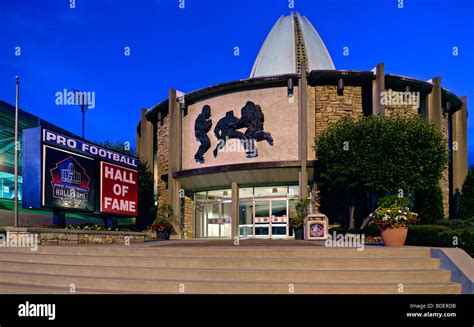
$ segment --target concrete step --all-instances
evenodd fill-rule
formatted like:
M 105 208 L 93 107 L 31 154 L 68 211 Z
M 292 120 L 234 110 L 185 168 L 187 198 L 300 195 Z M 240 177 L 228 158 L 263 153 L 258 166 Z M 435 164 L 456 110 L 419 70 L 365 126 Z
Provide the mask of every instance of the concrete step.
M 183 256 L 219 258 L 221 257 L 244 258 L 319 258 L 368 258 L 385 257 L 418 258 L 422 257 L 429 258 L 430 254 L 429 248 L 417 247 L 395 247 L 367 246 L 363 251 L 359 251 L 353 248 L 329 248 L 312 246 L 310 247 L 288 247 L 284 248 L 280 247 L 229 247 L 208 247 L 204 248 L 188 247 L 146 246 L 133 245 L 129 246 L 111 246 L 40 246 L 37 251 L 32 251 L 28 248 L 0 248 L 0 253 L 28 253 L 51 254 L 67 254 L 85 256 L 97 255 L 102 256 L 166 257 L 179 257 Z
M 395 258 L 358 258 L 354 259 L 346 258 L 340 259 L 328 258 L 310 259 L 312 260 L 298 258 L 294 259 L 290 258 L 251 258 L 245 259 L 228 257 L 224 258 L 194 257 L 155 257 L 93 256 L 81 256 L 79 261 L 78 256 L 72 255 L 36 254 L 26 253 L 0 253 L 0 268 L 8 263 L 21 262 L 59 264 L 68 264 L 81 265 L 133 267 L 168 268 L 208 268 L 213 267 L 223 269 L 253 268 L 254 269 L 280 269 L 283 267 L 289 270 L 312 269 L 370 269 L 377 270 L 396 269 L 400 270 L 405 269 L 436 269 L 440 267 L 440 263 L 439 259 L 431 258 Z
M 27 274 L 23 273 L 12 275 L 4 272 L 6 279 L 0 282 L 0 292 L 3 293 L 4 284 L 9 283 L 9 289 L 11 293 L 18 291 L 22 294 L 22 289 L 35 288 L 39 293 L 42 289 L 47 294 L 51 289 L 56 293 L 60 293 L 62 288 L 64 294 L 70 293 L 72 283 L 77 293 L 139 293 L 144 292 L 148 293 L 187 294 L 277 294 L 398 294 L 459 294 L 461 289 L 459 284 L 447 282 L 437 283 L 430 283 L 424 282 L 404 284 L 402 293 L 399 283 L 376 282 L 369 283 L 339 282 L 288 283 L 266 282 L 230 282 L 188 281 L 184 282 L 167 280 L 157 280 L 149 281 L 145 280 L 123 279 L 95 278 L 60 276 L 56 275 L 48 276 Z M 12 288 L 11 283 L 15 283 L 18 288 Z
M 293 270 L 275 269 L 218 269 L 214 267 L 205 269 L 159 268 L 113 267 L 84 266 L 76 265 L 39 264 L 27 263 L 10 263 L 0 266 L 0 273 L 7 273 L 26 272 L 30 274 L 61 275 L 75 277 L 91 277 L 132 278 L 139 280 L 154 280 L 152 279 L 187 281 L 193 280 L 212 281 L 264 281 L 271 280 L 277 282 L 310 282 L 316 280 L 323 282 L 340 281 L 365 282 L 372 282 L 379 281 L 399 283 L 416 282 L 449 282 L 452 274 L 448 271 L 439 269 L 423 270 L 360 270 L 342 269 L 338 270 L 318 269 L 300 269 L 297 273 Z M 2 279 L 8 277 L 2 275 Z
M 363 252 L 352 249 L 334 249 L 315 246 L 281 247 L 254 247 L 210 246 L 202 248 L 198 247 L 160 246 L 147 244 L 126 246 L 42 246 L 36 252 L 26 248 L 0 248 L 0 293 L 69 293 L 72 283 L 77 293 L 193 293 L 216 294 L 286 294 L 290 293 L 313 294 L 376 294 L 399 293 L 401 285 L 404 293 L 426 294 L 461 293 L 460 284 L 451 283 L 451 273 L 440 268 L 440 261 L 430 257 L 430 248 L 412 247 L 393 248 L 383 247 L 367 247 Z

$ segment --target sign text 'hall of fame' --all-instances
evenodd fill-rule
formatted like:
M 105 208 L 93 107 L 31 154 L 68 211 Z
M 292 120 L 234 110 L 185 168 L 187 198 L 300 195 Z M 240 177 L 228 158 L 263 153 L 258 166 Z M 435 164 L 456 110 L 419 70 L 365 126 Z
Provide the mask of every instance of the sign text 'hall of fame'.
M 138 187 L 138 175 L 137 171 L 105 162 L 101 162 L 101 180 L 100 211 L 104 213 L 110 213 L 126 215 L 137 215 Z

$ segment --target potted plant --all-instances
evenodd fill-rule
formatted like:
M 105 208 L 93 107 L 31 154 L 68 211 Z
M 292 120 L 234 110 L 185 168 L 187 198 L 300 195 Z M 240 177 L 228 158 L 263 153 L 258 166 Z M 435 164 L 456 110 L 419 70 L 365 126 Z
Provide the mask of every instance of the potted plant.
M 385 246 L 403 246 L 406 240 L 408 229 L 408 225 L 416 223 L 418 215 L 405 206 L 401 206 L 396 203 L 388 206 L 382 206 L 376 209 L 375 212 L 370 214 L 371 219 L 371 225 L 377 226 L 380 230 L 382 239 Z
M 157 216 L 153 223 L 151 227 L 156 234 L 157 239 L 162 240 L 169 240 L 171 231 L 174 229 L 172 225 L 169 220 L 173 215 L 171 206 L 167 205 L 159 205 L 157 212 Z
M 295 205 L 296 215 L 290 219 L 290 227 L 293 228 L 294 234 L 296 240 L 303 240 L 304 238 L 304 222 L 308 213 L 308 210 L 309 200 L 307 199 L 303 200 L 299 200 Z

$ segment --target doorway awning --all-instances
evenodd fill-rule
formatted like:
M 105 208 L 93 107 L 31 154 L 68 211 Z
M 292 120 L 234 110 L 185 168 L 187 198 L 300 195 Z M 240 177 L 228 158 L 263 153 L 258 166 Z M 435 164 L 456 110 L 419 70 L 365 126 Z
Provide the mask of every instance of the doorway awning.
M 269 185 L 297 183 L 299 182 L 300 161 L 280 161 L 276 162 L 270 162 L 250 163 L 210 167 L 204 168 L 185 170 L 173 173 L 173 177 L 181 183 L 181 187 L 187 190 L 196 191 L 210 189 L 225 188 L 230 186 L 232 182 L 236 182 L 241 186 L 246 186 L 264 184 Z M 308 181 L 314 180 L 314 171 L 315 161 L 307 161 Z

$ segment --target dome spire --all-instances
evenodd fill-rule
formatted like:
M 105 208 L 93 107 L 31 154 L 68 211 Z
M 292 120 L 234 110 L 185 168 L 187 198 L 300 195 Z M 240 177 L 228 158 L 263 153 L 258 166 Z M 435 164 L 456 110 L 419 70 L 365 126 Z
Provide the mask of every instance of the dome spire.
M 335 69 L 332 59 L 324 43 L 316 30 L 307 18 L 297 13 L 292 13 L 287 16 L 281 16 L 274 25 L 261 48 L 255 62 L 251 73 L 250 78 L 257 77 L 295 73 L 299 73 L 299 68 L 302 62 L 305 61 L 309 71 L 314 70 L 331 70 Z

